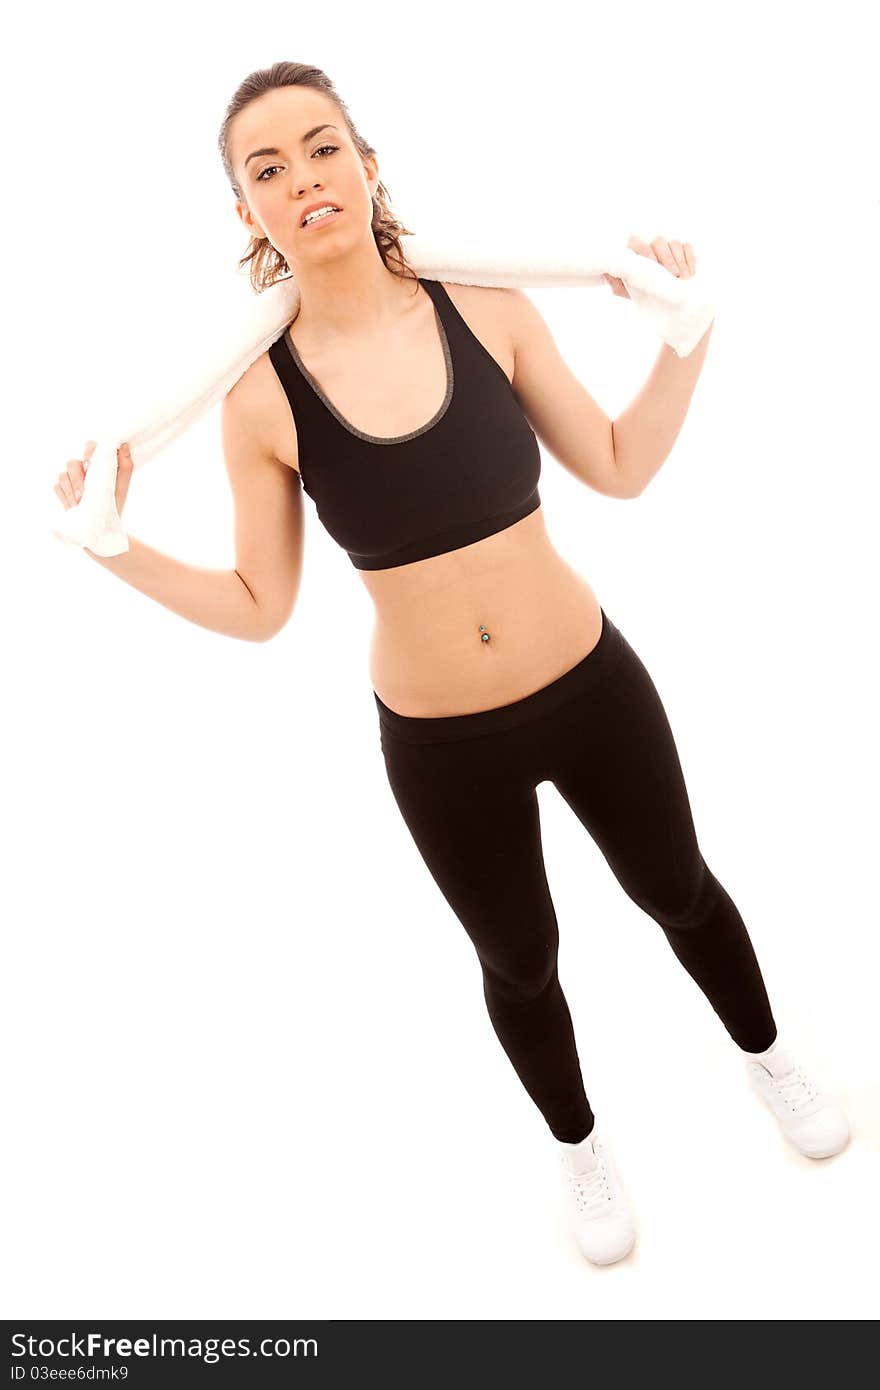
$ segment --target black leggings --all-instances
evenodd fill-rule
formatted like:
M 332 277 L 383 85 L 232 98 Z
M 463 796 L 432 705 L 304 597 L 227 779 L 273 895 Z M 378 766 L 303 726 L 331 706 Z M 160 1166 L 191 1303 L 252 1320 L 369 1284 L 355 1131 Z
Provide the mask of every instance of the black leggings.
M 403 716 L 385 705 L 376 693 L 382 751 L 393 795 L 424 861 L 477 951 L 491 1024 L 525 1088 L 557 1139 L 575 1143 L 590 1133 L 595 1119 L 584 1089 L 570 1013 L 557 973 L 558 927 L 543 860 L 536 786 L 550 780 L 590 833 L 627 895 L 661 926 L 677 958 L 699 986 L 734 1041 L 747 1051 L 763 1051 L 775 1040 L 776 1028 L 761 972 L 747 930 L 733 901 L 706 865 L 697 842 L 690 805 L 674 740 L 660 697 L 641 660 L 603 610 L 601 638 L 584 659 L 548 685 L 512 703 L 468 714 L 434 717 Z

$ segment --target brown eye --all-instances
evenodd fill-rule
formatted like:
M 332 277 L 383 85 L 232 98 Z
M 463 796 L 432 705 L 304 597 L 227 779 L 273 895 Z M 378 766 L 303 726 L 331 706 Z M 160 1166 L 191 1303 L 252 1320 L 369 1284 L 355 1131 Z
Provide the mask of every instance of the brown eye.
M 263 177 L 282 166 L 267 166 L 267 168 L 260 172 L 257 176 L 257 181 L 270 181 Z M 337 151 L 339 147 L 331 144 L 326 144 L 318 148 L 314 153 L 319 154 L 326 150 L 332 153 Z

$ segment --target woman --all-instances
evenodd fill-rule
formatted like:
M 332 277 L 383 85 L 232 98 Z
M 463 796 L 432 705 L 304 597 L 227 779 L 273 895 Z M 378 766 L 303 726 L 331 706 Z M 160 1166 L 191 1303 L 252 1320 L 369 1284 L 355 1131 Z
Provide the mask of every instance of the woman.
M 236 570 L 222 575 L 181 565 L 132 538 L 126 554 L 96 560 L 174 611 L 213 630 L 262 641 L 280 630 L 293 609 L 301 575 L 304 489 L 331 535 L 346 549 L 376 605 L 370 669 L 389 784 L 418 850 L 476 949 L 490 1021 L 518 1076 L 557 1140 L 575 1234 L 585 1257 L 601 1265 L 621 1259 L 635 1243 L 633 1215 L 585 1093 L 571 1020 L 557 971 L 558 929 L 543 865 L 536 786 L 551 780 L 596 841 L 625 892 L 653 918 L 745 1057 L 756 1085 L 801 1153 L 824 1157 L 847 1142 L 846 1117 L 782 1050 L 756 955 L 736 906 L 701 857 L 672 732 L 653 681 L 586 581 L 561 558 L 549 540 L 538 491 L 539 441 L 581 480 L 606 495 L 631 498 L 642 490 L 673 445 L 707 347 L 708 333 L 687 360 L 669 359 L 665 398 L 647 401 L 649 450 L 641 448 L 637 411 L 617 429 L 566 367 L 532 302 L 520 291 L 446 285 L 411 275 L 374 155 L 321 70 L 283 62 L 247 78 L 229 105 L 220 136 L 221 157 L 253 244 L 247 257 L 255 290 L 292 273 L 300 290 L 300 311 L 292 326 L 243 376 L 222 404 L 223 442 L 236 505 Z M 658 240 L 650 247 L 629 243 L 683 276 L 694 273 L 692 249 Z M 86 460 L 70 462 L 56 489 L 67 507 L 79 498 Z M 118 507 L 127 495 L 131 457 L 119 453 Z

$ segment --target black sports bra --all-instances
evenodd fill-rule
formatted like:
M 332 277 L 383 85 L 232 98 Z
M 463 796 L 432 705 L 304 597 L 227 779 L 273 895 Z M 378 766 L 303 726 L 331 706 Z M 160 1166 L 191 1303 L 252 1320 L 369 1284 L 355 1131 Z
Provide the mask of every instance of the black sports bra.
M 541 462 L 538 442 L 502 368 L 468 327 L 440 282 L 418 278 L 433 301 L 447 368 L 447 388 L 443 402 L 433 417 L 417 430 L 391 438 L 369 435 L 347 422 L 306 369 L 287 331 L 269 347 L 269 356 L 290 402 L 297 433 L 300 475 L 305 492 L 313 499 L 321 523 L 360 570 L 377 570 L 399 566 L 464 547 L 510 526 L 541 506 L 538 490 Z

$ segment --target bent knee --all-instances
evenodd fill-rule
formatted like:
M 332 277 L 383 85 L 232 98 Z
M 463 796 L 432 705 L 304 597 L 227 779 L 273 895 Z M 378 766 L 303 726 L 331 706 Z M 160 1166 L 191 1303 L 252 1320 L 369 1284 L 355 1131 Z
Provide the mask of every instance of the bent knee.
M 717 880 L 701 858 L 698 875 L 691 883 L 688 892 L 679 900 L 664 908 L 661 915 L 657 919 L 663 927 L 690 929 L 702 927 L 713 913 L 721 889 Z
M 554 936 L 513 944 L 500 956 L 494 953 L 491 960 L 480 955 L 485 990 L 512 1002 L 527 1002 L 542 995 L 557 978 L 558 938 Z
M 638 905 L 663 927 L 686 929 L 699 927 L 707 921 L 714 909 L 720 886 L 701 856 L 693 873 L 687 877 L 670 875 L 668 881 L 653 886 L 651 892 L 642 891 L 637 895 L 631 894 Z

